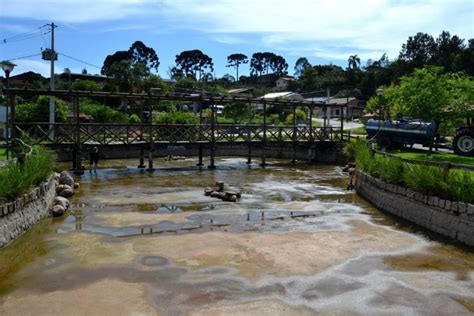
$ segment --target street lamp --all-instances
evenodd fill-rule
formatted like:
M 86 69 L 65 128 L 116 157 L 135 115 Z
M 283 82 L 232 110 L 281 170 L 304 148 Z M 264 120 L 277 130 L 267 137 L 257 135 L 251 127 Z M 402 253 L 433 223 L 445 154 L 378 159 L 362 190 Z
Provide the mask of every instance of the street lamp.
M 8 152 L 9 144 L 9 139 L 10 135 L 9 130 L 9 118 L 8 120 L 9 113 L 8 113 L 10 102 L 11 102 L 9 94 L 9 78 L 10 74 L 13 70 L 16 65 L 12 63 L 9 61 L 3 61 L 0 63 L 1 67 L 5 74 L 6 80 L 7 99 L 6 108 L 6 129 L 7 133 L 6 137 L 7 143 L 6 156 L 7 154 L 7 161 L 9 158 L 9 150 Z
M 379 121 L 382 113 L 382 98 L 384 95 L 384 89 L 382 88 L 378 88 L 376 91 L 377 97 L 378 95 L 379 111 L 379 117 L 380 115 L 379 119 Z

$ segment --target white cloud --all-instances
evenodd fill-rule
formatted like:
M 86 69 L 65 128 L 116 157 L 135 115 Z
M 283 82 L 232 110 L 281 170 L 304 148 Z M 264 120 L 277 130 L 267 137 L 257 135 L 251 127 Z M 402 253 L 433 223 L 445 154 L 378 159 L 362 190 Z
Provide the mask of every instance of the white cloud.
M 8 0 L 2 0 L 0 7 L 0 16 L 14 18 L 25 18 L 70 23 L 81 23 L 94 21 L 115 20 L 130 16 L 151 14 L 155 11 L 151 8 L 156 8 L 157 1 L 149 0 L 40 0 L 16 0 L 12 1 Z
M 332 56 L 336 59 L 346 59 L 349 54 L 357 54 L 362 57 L 378 58 L 381 53 L 386 52 L 393 57 L 397 56 L 402 43 L 410 36 L 420 31 L 436 36 L 443 30 L 447 30 L 464 38 L 474 38 L 474 0 L 415 0 L 291 0 L 212 0 L 207 1 L 187 0 L 81 0 L 72 1 L 60 0 L 43 0 L 39 6 L 36 0 L 22 0 L 8 1 L 2 0 L 0 7 L 0 16 L 58 21 L 64 23 L 82 23 L 94 21 L 117 21 L 117 26 L 111 26 L 109 31 L 120 30 L 147 30 L 142 26 L 150 22 L 158 28 L 202 31 L 218 42 L 233 45 L 243 43 L 247 34 L 260 39 L 258 45 L 297 55 L 308 54 L 325 58 Z
M 12 76 L 15 75 L 20 74 L 24 72 L 31 71 L 38 73 L 39 73 L 45 77 L 49 77 L 50 75 L 50 63 L 46 61 L 41 60 L 23 59 L 19 59 L 21 60 L 16 60 L 13 62 L 17 65 L 15 68 L 13 74 L 12 72 Z
M 169 18 L 183 21 L 181 26 L 211 33 L 234 34 L 244 33 L 259 34 L 263 45 L 298 54 L 311 52 L 315 56 L 326 58 L 346 59 L 349 54 L 357 53 L 363 58 L 378 58 L 384 51 L 394 57 L 398 55 L 401 45 L 409 36 L 421 31 L 437 36 L 442 30 L 448 30 L 462 37 L 471 38 L 474 34 L 474 0 L 456 0 L 452 1 L 432 0 L 409 1 L 371 0 L 348 1 L 338 0 L 325 1 L 317 0 L 262 0 L 258 1 L 250 0 L 233 1 L 229 0 L 220 0 L 206 3 L 184 0 L 165 0 L 166 6 L 165 12 Z M 331 45 L 320 45 L 329 41 Z

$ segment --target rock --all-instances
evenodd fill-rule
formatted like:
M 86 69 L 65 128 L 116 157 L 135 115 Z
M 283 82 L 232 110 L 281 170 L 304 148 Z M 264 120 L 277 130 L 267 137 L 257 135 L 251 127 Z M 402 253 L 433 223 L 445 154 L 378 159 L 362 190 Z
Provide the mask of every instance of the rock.
M 219 192 L 217 198 L 224 200 L 226 200 L 226 194 L 223 192 Z
M 236 195 L 232 195 L 228 197 L 228 201 L 232 202 L 236 202 L 237 200 L 237 196 Z
M 223 192 L 224 190 L 224 182 L 218 181 L 215 184 L 216 190 L 219 192 Z
M 75 182 L 73 188 L 76 189 L 78 189 L 80 186 L 80 184 L 76 182 L 76 184 Z
M 74 194 L 74 192 L 72 188 L 67 188 L 65 189 L 59 193 L 59 196 L 66 198 L 72 197 Z
M 237 192 L 236 195 L 237 198 L 241 198 L 241 192 Z
M 70 205 L 70 204 L 69 200 L 63 197 L 59 196 L 56 196 L 54 200 L 54 205 L 58 205 L 62 206 L 65 210 L 69 209 Z
M 66 171 L 62 171 L 60 177 L 59 182 L 60 184 L 64 184 L 68 185 L 72 187 L 74 186 L 74 180 L 70 174 Z
M 72 191 L 72 187 L 68 185 L 64 184 L 61 184 L 56 187 L 56 194 L 59 195 L 60 195 L 60 193 L 66 189 L 71 189 Z
M 55 181 L 59 181 L 60 177 L 60 173 L 55 172 L 53 176 L 53 177 Z
M 64 215 L 65 211 L 65 208 L 63 206 L 59 205 L 55 205 L 53 208 L 52 213 L 53 217 L 59 217 L 63 215 Z
M 219 196 L 219 192 L 215 191 L 212 191 L 210 194 L 211 197 L 218 197 Z
M 211 189 L 213 188 L 207 187 L 204 191 L 205 195 L 208 196 L 210 195 L 213 190 Z

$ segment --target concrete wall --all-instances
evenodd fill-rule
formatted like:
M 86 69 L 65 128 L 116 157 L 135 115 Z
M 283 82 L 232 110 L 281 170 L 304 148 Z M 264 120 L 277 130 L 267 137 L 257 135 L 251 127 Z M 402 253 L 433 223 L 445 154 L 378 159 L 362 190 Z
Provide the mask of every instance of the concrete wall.
M 52 207 L 55 196 L 55 184 L 52 176 L 50 179 L 33 190 L 12 202 L 3 204 L 0 204 L 0 248 L 5 246 L 31 227 L 40 220 L 49 216 L 49 211 Z
M 342 153 L 342 144 L 334 142 L 321 142 L 309 147 L 306 145 L 299 145 L 295 147 L 295 155 L 297 160 L 313 161 L 313 162 L 337 164 L 344 161 Z M 139 159 L 140 151 L 140 147 L 143 146 L 145 150 L 145 161 L 148 156 L 148 145 L 117 145 L 101 146 L 99 150 L 101 159 L 110 159 L 133 158 Z M 198 144 L 179 143 L 175 144 L 160 144 L 156 143 L 155 148 L 154 157 L 164 157 L 168 155 L 193 156 L 198 156 L 199 146 Z M 216 148 L 216 157 L 223 156 L 247 157 L 248 153 L 248 145 L 245 143 L 217 143 Z M 284 144 L 273 143 L 269 143 L 265 149 L 267 158 L 293 159 L 293 144 L 289 142 Z M 58 161 L 68 161 L 72 160 L 72 148 L 62 147 L 56 151 Z M 259 143 L 252 144 L 252 159 L 256 162 L 262 158 L 263 149 Z M 210 154 L 210 149 L 209 144 L 203 144 L 203 151 L 204 159 L 208 158 Z M 83 158 L 88 160 L 89 150 L 94 146 L 84 146 L 83 151 Z
M 356 174 L 355 186 L 358 193 L 378 208 L 382 210 L 407 220 L 420 226 L 470 246 L 474 246 L 474 205 L 460 202 L 456 202 L 442 199 L 438 197 L 424 195 L 409 189 L 389 184 L 359 171 Z

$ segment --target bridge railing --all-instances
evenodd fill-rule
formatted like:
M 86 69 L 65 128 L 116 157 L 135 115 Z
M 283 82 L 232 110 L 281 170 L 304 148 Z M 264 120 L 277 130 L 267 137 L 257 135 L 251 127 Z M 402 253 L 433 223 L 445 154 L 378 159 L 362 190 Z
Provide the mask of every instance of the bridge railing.
M 140 124 L 116 123 L 112 124 L 90 123 L 56 123 L 52 124 L 46 123 L 18 123 L 15 127 L 18 135 L 25 134 L 37 143 L 48 144 L 73 144 L 79 142 L 83 144 L 112 145 L 116 144 L 125 145 L 154 142 L 173 143 L 183 142 L 187 143 L 210 142 L 295 142 L 330 141 L 341 141 L 341 130 L 331 127 L 285 126 L 245 124 L 201 124 Z

